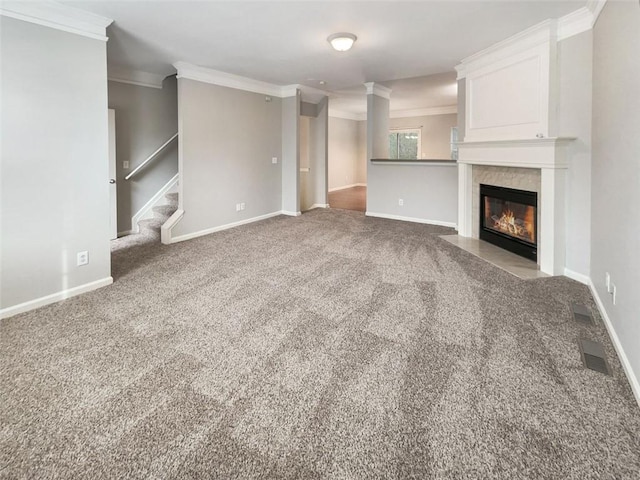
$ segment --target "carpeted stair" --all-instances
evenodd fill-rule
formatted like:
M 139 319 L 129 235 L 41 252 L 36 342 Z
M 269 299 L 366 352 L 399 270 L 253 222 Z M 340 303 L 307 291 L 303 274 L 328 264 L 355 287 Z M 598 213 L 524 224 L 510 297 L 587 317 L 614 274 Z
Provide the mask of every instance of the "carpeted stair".
M 112 252 L 136 245 L 140 245 L 160 242 L 161 235 L 160 232 L 162 226 L 178 208 L 178 193 L 170 193 L 165 195 L 167 204 L 157 206 L 152 208 L 153 214 L 152 218 L 145 219 L 138 222 L 139 232 L 119 238 L 113 241 L 111 247 Z

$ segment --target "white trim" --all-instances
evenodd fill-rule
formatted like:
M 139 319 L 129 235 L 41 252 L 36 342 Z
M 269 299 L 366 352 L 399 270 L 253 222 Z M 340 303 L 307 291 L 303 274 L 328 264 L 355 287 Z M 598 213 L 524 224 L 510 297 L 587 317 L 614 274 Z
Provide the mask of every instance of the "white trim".
M 575 35 L 582 33 L 591 29 L 593 25 L 593 12 L 587 7 L 583 7 L 558 19 L 557 34 L 557 39 L 560 41 Z
M 117 236 L 118 238 L 136 233 L 138 233 L 133 230 L 124 230 L 126 231 L 121 231 L 117 232 Z
M 184 215 L 184 210 L 178 208 L 172 215 L 161 227 L 160 231 L 161 233 L 161 244 L 168 244 L 175 243 L 171 236 L 172 228 L 181 220 Z
M 599 16 L 607 1 L 608 0 L 587 0 L 587 8 L 591 11 L 593 16 L 592 21 L 592 27 L 596 23 Z
M 469 71 L 475 71 L 520 53 L 525 52 L 533 48 L 543 44 L 548 43 L 555 39 L 556 31 L 556 20 L 545 20 L 523 31 L 474 54 L 464 59 L 455 68 L 458 73 L 457 80 L 464 79 Z
M 301 211 L 295 212 L 283 210 L 279 212 L 280 214 L 290 216 L 299 216 L 303 213 Z
M 424 219 L 413 217 L 408 217 L 389 214 L 373 212 L 368 211 L 364 214 L 367 216 L 388 219 L 397 220 L 415 223 L 426 224 L 448 227 L 457 228 L 456 223 L 436 220 Z
M 170 243 L 175 243 L 188 240 L 231 228 L 263 220 L 277 216 L 282 213 L 278 211 L 263 215 L 215 227 L 210 228 L 176 237 L 171 239 Z
M 373 94 L 389 100 L 391 95 L 392 89 L 388 88 L 374 82 L 367 82 L 363 84 L 366 88 L 367 95 Z
M 162 89 L 163 81 L 166 76 L 161 74 L 157 74 L 136 70 L 131 70 L 118 66 L 108 65 L 108 80 L 115 82 L 153 88 Z
M 356 113 L 338 110 L 329 108 L 329 117 L 338 118 L 349 120 L 360 121 L 366 121 L 367 117 L 366 113 Z
M 590 279 L 588 275 L 586 275 L 576 272 L 565 267 L 564 272 L 564 276 L 565 276 L 571 279 L 579 282 L 586 285 L 589 285 L 590 281 Z
M 621 344 L 618 336 L 615 330 L 602 301 L 591 279 L 589 279 L 588 285 L 590 289 L 610 338 L 613 344 L 624 371 L 629 382 L 633 393 L 638 404 L 640 407 L 640 383 L 631 365 Z
M 329 204 L 312 204 L 306 211 L 318 208 L 329 208 Z
M 390 118 L 405 118 L 425 116 L 429 116 L 449 114 L 457 114 L 457 105 L 449 105 L 451 106 L 434 107 L 422 108 L 418 109 L 398 110 L 390 111 Z
M 332 188 L 328 190 L 328 192 L 332 192 L 346 189 L 361 186 L 365 187 L 368 185 L 365 183 L 357 183 L 353 184 L 337 187 Z
M 279 93 L 273 93 L 273 95 L 283 98 L 294 97 L 301 94 L 301 90 L 299 89 L 299 85 L 294 84 L 292 85 L 288 85 L 280 87 L 276 85 L 271 85 L 275 89 L 279 89 Z M 249 88 L 233 87 L 234 88 L 240 88 L 245 90 L 254 91 L 250 89 L 251 84 L 248 85 Z M 265 92 L 258 91 L 255 93 L 263 93 Z M 253 83 L 253 80 L 249 79 L 245 80 L 249 80 Z
M 528 168 L 545 168 L 564 169 L 568 168 L 568 159 L 565 147 L 576 138 L 570 137 L 555 137 L 551 138 L 540 138 L 509 140 L 458 142 L 458 164 L 468 164 Z
M 0 319 L 7 318 L 22 313 L 69 298 L 109 285 L 113 283 L 113 278 L 110 276 L 102 279 L 87 283 L 79 286 L 64 290 L 45 296 L 19 304 L 0 310 Z
M 173 64 L 178 73 L 177 78 L 185 78 L 211 84 L 272 96 L 281 97 L 286 93 L 288 97 L 296 94 L 290 95 L 293 91 L 291 86 L 281 86 L 261 81 L 192 64 L 186 62 L 180 61 Z
M 76 8 L 53 2 L 4 1 L 2 1 L 0 9 L 0 14 L 9 17 L 39 25 L 48 27 L 102 41 L 107 41 L 106 29 L 114 20 Z
M 131 219 L 131 232 L 139 233 L 139 227 L 138 222 L 151 216 L 153 207 L 158 206 L 165 196 L 179 181 L 179 173 L 177 173 L 157 192 L 148 200 L 142 208 L 137 211 Z

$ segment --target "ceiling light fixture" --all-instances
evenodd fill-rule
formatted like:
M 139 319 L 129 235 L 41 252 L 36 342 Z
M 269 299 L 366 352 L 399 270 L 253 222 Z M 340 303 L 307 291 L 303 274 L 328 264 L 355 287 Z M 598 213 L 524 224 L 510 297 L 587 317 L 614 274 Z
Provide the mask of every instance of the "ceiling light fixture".
M 340 52 L 347 51 L 352 47 L 357 38 L 354 34 L 343 32 L 330 35 L 327 40 L 335 50 Z

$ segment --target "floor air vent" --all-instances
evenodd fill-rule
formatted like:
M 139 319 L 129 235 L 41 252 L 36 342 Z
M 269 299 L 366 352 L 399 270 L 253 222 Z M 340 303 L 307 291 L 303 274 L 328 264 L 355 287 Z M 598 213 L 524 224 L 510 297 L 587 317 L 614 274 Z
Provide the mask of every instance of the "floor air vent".
M 572 304 L 572 310 L 574 318 L 577 322 L 585 324 L 593 325 L 593 319 L 590 309 L 584 305 L 578 304 Z
M 608 375 L 610 375 L 610 373 L 604 349 L 601 343 L 585 339 L 579 339 L 578 343 L 583 363 L 586 368 Z

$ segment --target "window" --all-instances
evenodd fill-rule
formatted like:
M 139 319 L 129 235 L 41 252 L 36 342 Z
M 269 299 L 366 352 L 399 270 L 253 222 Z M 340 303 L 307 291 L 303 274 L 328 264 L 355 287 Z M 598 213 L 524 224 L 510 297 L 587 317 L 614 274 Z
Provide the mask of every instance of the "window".
M 421 148 L 421 129 L 394 129 L 389 132 L 389 150 L 391 159 L 418 159 Z

